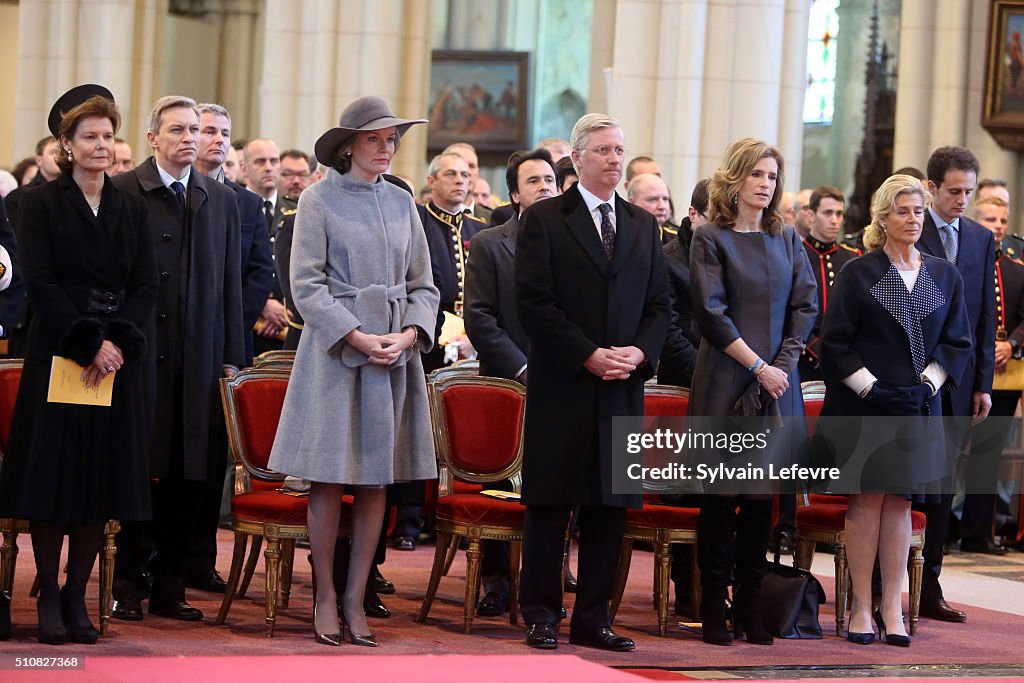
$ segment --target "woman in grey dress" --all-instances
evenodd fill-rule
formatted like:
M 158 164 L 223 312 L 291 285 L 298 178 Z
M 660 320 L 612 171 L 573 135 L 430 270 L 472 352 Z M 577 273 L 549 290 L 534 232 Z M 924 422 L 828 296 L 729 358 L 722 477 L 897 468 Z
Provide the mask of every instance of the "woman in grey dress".
M 296 216 L 290 266 L 294 303 L 305 321 L 270 461 L 273 469 L 312 481 L 307 521 L 315 575 L 326 578 L 317 582 L 313 625 L 318 642 L 339 646 L 341 639 L 332 574 L 343 485 L 354 491 L 351 558 L 342 606 L 350 643 L 377 646 L 363 612 L 364 593 L 385 510 L 385 486 L 396 481 L 431 479 L 437 477 L 428 404 L 420 353 L 430 349 L 439 296 L 433 282 L 425 234 L 410 195 L 381 177 L 389 166 L 402 134 L 419 120 L 397 119 L 380 97 L 363 97 L 350 104 L 341 115 L 340 124 L 322 135 L 314 147 L 318 161 L 331 166 L 324 180 L 303 191 Z
M 751 414 L 749 397 L 758 397 L 764 413 L 784 416 L 804 416 L 797 361 L 816 316 L 815 281 L 799 238 L 791 227 L 784 226 L 778 208 L 783 186 L 784 164 L 779 150 L 749 137 L 732 143 L 709 185 L 710 221 L 695 233 L 691 248 L 691 289 L 694 313 L 702 338 L 695 368 L 689 415 L 717 417 Z M 766 486 L 761 486 L 758 493 L 740 496 L 707 494 L 702 499 L 698 530 L 698 560 L 702 575 L 703 598 L 701 608 L 704 642 L 725 645 L 732 643 L 725 616 L 727 589 L 735 561 L 734 625 L 738 638 L 745 631 L 748 642 L 771 644 L 772 640 L 759 619 L 759 599 L 771 523 L 771 503 Z M 806 428 L 788 420 L 783 434 L 773 434 L 769 443 L 786 459 L 806 441 Z

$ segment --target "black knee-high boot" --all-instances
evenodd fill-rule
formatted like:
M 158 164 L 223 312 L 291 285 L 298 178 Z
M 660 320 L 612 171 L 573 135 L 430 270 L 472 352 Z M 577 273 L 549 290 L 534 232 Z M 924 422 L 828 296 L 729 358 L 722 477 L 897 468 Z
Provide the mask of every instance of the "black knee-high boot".
M 66 584 L 61 591 L 62 612 L 70 640 L 75 643 L 86 644 L 96 644 L 99 633 L 90 620 L 85 603 L 86 588 L 93 569 L 102 538 L 104 525 L 99 524 L 80 525 L 72 527 L 69 534 L 68 572 Z
M 736 502 L 734 498 L 709 494 L 702 497 L 698 525 L 698 562 L 701 572 L 702 599 L 700 607 L 703 640 L 708 643 L 722 645 L 731 645 L 732 639 L 726 620 L 726 608 L 727 590 L 731 573 L 731 563 Z
M 761 585 L 767 566 L 766 554 L 771 530 L 771 500 L 749 499 L 739 500 L 740 510 L 736 535 L 736 589 L 733 603 L 735 634 L 737 638 L 745 636 L 748 642 L 758 644 L 772 644 L 773 639 L 762 623 L 760 612 Z
M 68 634 L 62 615 L 58 579 L 61 550 L 63 544 L 64 528 L 54 523 L 32 521 L 30 525 L 31 538 L 37 574 L 40 581 L 40 589 L 37 601 L 38 623 L 38 639 L 39 643 L 59 645 L 66 642 Z

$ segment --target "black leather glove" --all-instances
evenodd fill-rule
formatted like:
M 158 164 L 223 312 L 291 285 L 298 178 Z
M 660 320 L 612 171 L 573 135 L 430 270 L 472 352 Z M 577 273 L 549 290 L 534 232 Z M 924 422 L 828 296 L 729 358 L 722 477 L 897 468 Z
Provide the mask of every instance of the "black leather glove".
M 904 416 L 919 415 L 921 411 L 921 403 L 908 387 L 899 387 L 890 382 L 879 380 L 872 387 L 864 399 L 871 406 L 884 413 L 894 416 Z
M 923 408 L 931 399 L 933 395 L 931 386 L 926 383 L 920 383 L 910 387 L 902 387 L 917 403 L 919 408 Z
M 782 343 L 778 353 L 772 363 L 773 366 L 790 375 L 796 367 L 800 356 L 804 348 L 804 344 L 802 340 L 797 338 L 785 338 Z

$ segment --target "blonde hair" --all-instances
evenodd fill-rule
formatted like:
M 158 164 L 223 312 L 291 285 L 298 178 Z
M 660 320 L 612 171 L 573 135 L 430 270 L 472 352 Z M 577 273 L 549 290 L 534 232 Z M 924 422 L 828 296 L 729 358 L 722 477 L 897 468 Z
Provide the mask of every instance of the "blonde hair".
M 733 200 L 743 184 L 753 171 L 758 162 L 764 158 L 773 158 L 778 166 L 776 189 L 762 216 L 762 229 L 771 234 L 779 234 L 783 227 L 783 219 L 779 210 L 779 205 L 783 194 L 784 178 L 784 161 L 780 151 L 767 143 L 751 138 L 743 138 L 730 144 L 726 151 L 722 165 L 715 171 L 710 180 L 708 188 L 709 200 L 709 219 L 721 227 L 728 228 L 734 227 L 737 216 L 736 205 Z
M 864 244 L 866 249 L 871 250 L 882 248 L 887 240 L 883 223 L 895 207 L 895 203 L 899 197 L 909 194 L 915 194 L 920 196 L 925 207 L 930 204 L 932 197 L 921 180 L 909 175 L 897 174 L 886 179 L 873 196 L 873 216 L 871 224 L 866 227 L 864 233 Z

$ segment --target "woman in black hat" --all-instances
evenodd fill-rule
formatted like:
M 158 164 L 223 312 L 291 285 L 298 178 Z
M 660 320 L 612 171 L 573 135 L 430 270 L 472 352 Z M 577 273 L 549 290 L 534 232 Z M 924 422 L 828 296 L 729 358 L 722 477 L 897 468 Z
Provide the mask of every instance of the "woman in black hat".
M 7 452 L 0 475 L 0 516 L 30 520 L 33 552 L 40 584 L 38 640 L 44 644 L 95 643 L 98 636 L 85 607 L 85 592 L 107 519 L 140 520 L 150 517 L 147 459 L 144 451 L 149 418 L 144 380 L 149 374 L 142 361 L 155 307 L 157 273 L 144 203 L 117 191 L 105 174 L 114 156 L 114 135 L 121 119 L 110 92 L 100 86 L 88 85 L 74 88 L 59 99 L 50 114 L 50 130 L 59 141 L 58 162 L 62 172 L 55 180 L 24 196 L 20 209 L 22 273 L 34 313 Z M 58 355 L 82 366 L 81 381 L 93 388 L 114 374 L 110 407 L 48 402 L 51 364 Z M 69 536 L 67 580 L 62 590 L 57 586 L 64 534 Z
M 377 646 L 363 611 L 364 594 L 385 511 L 385 487 L 395 482 L 431 479 L 437 476 L 429 412 L 420 353 L 430 349 L 440 295 L 433 282 L 426 237 L 410 194 L 384 179 L 402 134 L 417 121 L 397 119 L 380 97 L 361 97 L 344 110 L 338 127 L 325 132 L 315 145 L 317 160 L 332 167 L 323 180 L 302 192 L 293 231 L 290 280 L 295 306 L 305 321 L 269 464 L 272 469 L 311 481 L 308 526 L 315 576 L 332 577 L 343 485 L 353 490 L 351 558 L 342 605 L 352 644 Z M 338 596 L 331 580 L 317 581 L 314 626 L 317 642 L 339 646 Z

